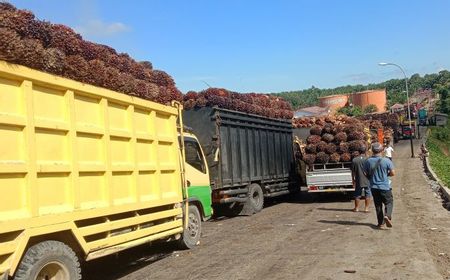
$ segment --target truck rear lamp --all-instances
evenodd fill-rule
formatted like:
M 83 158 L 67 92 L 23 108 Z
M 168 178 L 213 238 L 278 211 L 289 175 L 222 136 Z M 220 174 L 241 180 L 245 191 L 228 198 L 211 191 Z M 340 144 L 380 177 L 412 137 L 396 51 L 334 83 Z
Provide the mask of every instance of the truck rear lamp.
M 309 186 L 308 189 L 311 190 L 318 190 L 318 187 L 316 186 Z

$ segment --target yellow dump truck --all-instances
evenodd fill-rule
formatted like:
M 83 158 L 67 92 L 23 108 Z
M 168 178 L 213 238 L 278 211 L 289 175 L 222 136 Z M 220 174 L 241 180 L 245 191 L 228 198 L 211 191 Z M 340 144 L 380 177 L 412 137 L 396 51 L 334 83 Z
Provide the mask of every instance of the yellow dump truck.
M 211 216 L 211 199 L 207 166 L 204 162 L 203 153 L 194 135 L 182 133 L 181 105 L 166 106 L 134 97 L 0 61 L 0 195 L 2 199 L 0 205 L 0 279 L 81 279 L 80 263 L 120 251 L 147 242 L 159 239 L 180 239 L 182 244 L 188 248 L 197 244 L 201 229 L 201 220 Z M 184 161 L 184 141 L 189 143 L 189 158 L 196 164 L 205 167 L 200 172 Z M 185 184 L 188 180 L 196 185 L 190 191 Z M 206 176 L 203 180 L 196 172 Z

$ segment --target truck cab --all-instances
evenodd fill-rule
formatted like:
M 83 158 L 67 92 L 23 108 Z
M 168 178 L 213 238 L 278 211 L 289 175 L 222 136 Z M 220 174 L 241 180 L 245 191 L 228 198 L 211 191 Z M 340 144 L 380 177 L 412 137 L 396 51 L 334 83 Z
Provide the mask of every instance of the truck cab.
M 208 165 L 207 165 L 203 151 L 197 138 L 192 132 L 184 132 L 183 136 L 185 151 L 185 174 L 188 191 L 188 200 L 191 205 L 196 205 L 202 217 L 202 220 L 206 220 L 210 218 L 212 214 L 211 199 L 211 190 Z
M 210 219 L 213 213 L 212 209 L 211 194 L 211 189 L 209 177 L 209 172 L 201 146 L 196 136 L 189 130 L 185 127 L 183 132 L 178 131 L 178 136 L 181 149 L 180 155 L 182 159 L 184 174 L 183 179 L 188 191 L 185 194 L 188 211 L 185 222 L 187 226 L 179 242 L 182 248 L 191 248 L 198 244 L 201 234 L 201 222 Z

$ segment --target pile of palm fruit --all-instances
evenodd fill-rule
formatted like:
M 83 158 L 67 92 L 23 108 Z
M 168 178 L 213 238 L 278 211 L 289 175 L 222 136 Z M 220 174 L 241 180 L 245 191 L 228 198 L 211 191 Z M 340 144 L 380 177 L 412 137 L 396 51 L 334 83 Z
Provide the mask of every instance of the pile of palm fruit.
M 365 123 L 355 118 L 344 116 L 327 116 L 329 117 L 293 119 L 293 123 L 294 127 L 310 127 L 310 134 L 306 139 L 306 145 L 304 146 L 303 159 L 306 163 L 310 165 L 315 163 L 319 164 L 330 163 L 347 162 L 351 161 L 354 157 L 359 156 L 361 148 L 364 144 L 367 147 L 370 136 L 366 131 Z
M 398 129 L 400 123 L 399 114 L 394 113 L 385 112 L 387 113 L 366 114 L 358 118 L 363 121 L 367 124 L 370 129 L 379 129 L 379 128 L 383 129 L 384 139 L 384 143 L 390 143 L 392 140 L 394 131 Z
M 82 36 L 78 34 L 68 27 L 60 24 L 54 24 L 36 19 L 33 13 L 29 11 L 17 9 L 9 3 L 0 2 L 0 60 L 18 64 L 93 85 L 106 88 L 160 103 L 166 104 L 173 100 L 182 101 L 182 96 L 171 76 L 162 71 L 153 69 L 152 65 L 149 61 L 137 62 L 125 53 L 118 53 L 110 47 L 83 40 Z
M 290 119 L 293 117 L 293 113 L 291 105 L 281 98 L 272 95 L 252 93 L 237 93 L 221 88 L 208 88 L 208 89 L 198 92 L 191 91 L 184 95 L 184 108 L 187 109 L 199 108 L 207 106 L 217 106 L 221 108 L 233 110 L 272 118 L 285 119 Z

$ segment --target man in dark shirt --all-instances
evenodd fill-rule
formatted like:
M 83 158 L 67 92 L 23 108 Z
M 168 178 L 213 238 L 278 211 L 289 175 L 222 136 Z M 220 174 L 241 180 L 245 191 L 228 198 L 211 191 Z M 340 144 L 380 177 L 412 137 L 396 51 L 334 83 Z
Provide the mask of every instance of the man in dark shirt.
M 352 176 L 355 188 L 354 196 L 355 200 L 355 205 L 352 211 L 356 212 L 360 211 L 359 210 L 360 199 L 364 198 L 365 204 L 364 212 L 368 212 L 368 209 L 372 195 L 369 187 L 370 183 L 368 179 L 364 173 L 364 164 L 366 160 L 366 154 L 367 148 L 365 145 L 361 145 L 360 156 L 356 157 L 352 160 Z
M 364 165 L 364 171 L 370 181 L 370 186 L 374 201 L 378 223 L 378 228 L 385 229 L 385 226 L 392 227 L 393 196 L 389 176 L 394 176 L 394 164 L 388 159 L 382 157 L 383 147 L 380 143 L 373 143 L 372 148 L 373 156 L 367 159 Z M 383 212 L 383 204 L 385 209 Z

